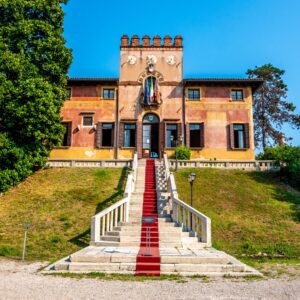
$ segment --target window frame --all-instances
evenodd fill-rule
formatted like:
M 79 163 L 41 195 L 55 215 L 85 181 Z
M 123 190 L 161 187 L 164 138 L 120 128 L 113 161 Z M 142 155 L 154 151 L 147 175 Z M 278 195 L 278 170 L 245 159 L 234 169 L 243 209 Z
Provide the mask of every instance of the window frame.
M 116 98 L 116 89 L 113 87 L 102 87 L 102 99 L 105 100 L 115 100 Z M 113 97 L 107 97 L 103 96 L 106 94 L 105 93 L 106 90 L 111 91 L 113 91 Z M 110 93 L 109 94 L 110 96 Z
M 202 149 L 203 147 L 203 145 L 201 145 L 201 141 L 203 133 L 203 123 L 190 123 L 189 126 L 189 145 L 190 143 L 189 147 L 192 149 Z M 194 125 L 199 125 L 199 129 L 196 130 L 199 131 L 199 136 L 198 140 L 199 146 L 191 146 L 191 140 L 192 142 L 191 135 L 191 126 L 193 126 Z
M 230 92 L 230 100 L 234 102 L 244 102 L 245 100 L 245 93 L 243 88 L 233 88 L 235 89 L 231 89 Z M 242 92 L 242 98 L 240 99 L 241 98 L 237 99 L 238 98 L 234 99 L 232 96 L 234 92 L 237 97 L 237 92 Z
M 71 100 L 72 96 L 72 87 L 67 87 L 66 89 L 67 91 L 67 95 L 66 100 Z M 71 92 L 68 92 L 69 91 Z
M 241 123 L 233 123 L 233 133 L 234 142 L 233 140 L 234 149 L 241 150 L 247 149 L 246 146 L 246 128 L 245 124 Z M 240 145 L 237 146 L 239 147 L 236 147 L 236 139 L 235 132 L 243 132 L 243 147 L 240 147 Z M 240 129 L 235 129 L 234 127 L 236 126 L 240 126 L 238 125 L 242 126 L 242 130 Z M 239 144 L 239 139 L 237 137 L 237 143 Z
M 165 128 L 165 145 L 166 149 L 174 149 L 176 148 L 176 144 L 174 145 L 172 145 L 172 142 L 174 143 L 177 139 L 178 142 L 178 124 L 176 123 L 166 123 Z M 168 134 L 167 134 L 169 130 L 168 131 L 168 126 L 176 126 L 176 139 L 172 139 L 174 140 L 169 142 L 171 142 L 171 146 L 168 146 Z M 170 130 L 173 131 L 175 131 L 175 129 Z
M 136 144 L 137 140 L 136 142 L 137 127 L 136 123 L 125 122 L 127 123 L 123 123 L 124 128 L 123 131 L 124 131 L 123 136 L 123 147 L 121 148 L 136 148 Z M 126 146 L 125 143 L 125 134 L 126 130 L 130 131 L 130 135 L 133 130 L 134 132 L 134 146 L 128 145 L 130 146 Z M 126 129 L 127 124 L 128 125 L 134 125 L 134 129 L 130 128 L 132 129 Z M 130 140 L 131 142 L 131 137 Z
M 195 88 L 189 87 L 191 88 L 187 88 L 187 99 L 190 101 L 200 101 L 201 99 L 201 88 Z M 189 96 L 189 91 L 191 90 L 193 91 L 193 95 L 194 97 L 194 92 L 197 91 L 199 92 L 199 98 L 193 98 L 195 97 L 191 98 Z
M 94 115 L 92 114 L 88 114 L 88 113 L 86 114 L 82 114 L 82 127 L 85 128 L 92 128 L 94 125 Z M 84 125 L 84 119 L 87 118 L 92 118 L 92 125 Z
M 62 144 L 61 146 L 55 147 L 56 148 L 67 148 L 71 147 L 72 143 L 72 121 L 62 121 L 61 123 L 66 129 L 66 131 L 63 137 Z M 66 136 L 66 145 L 64 145 L 64 142 Z
M 114 134 L 115 126 L 113 122 L 104 122 L 106 123 L 101 123 L 101 148 L 114 148 Z M 105 125 L 112 125 L 111 132 L 111 145 L 108 146 L 103 144 L 103 139 L 104 135 L 103 132 L 104 130 L 108 130 L 110 128 L 105 128 L 104 129 Z

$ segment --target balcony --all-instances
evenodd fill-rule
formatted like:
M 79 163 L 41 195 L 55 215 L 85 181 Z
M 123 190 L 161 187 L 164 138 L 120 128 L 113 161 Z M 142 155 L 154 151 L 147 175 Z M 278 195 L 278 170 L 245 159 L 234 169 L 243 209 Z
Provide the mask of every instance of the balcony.
M 160 96 L 160 94 L 158 98 L 155 94 L 150 100 L 149 96 L 147 99 L 144 93 L 143 92 L 140 96 L 140 101 L 139 99 L 140 105 L 144 108 L 156 108 L 160 106 L 163 102 Z

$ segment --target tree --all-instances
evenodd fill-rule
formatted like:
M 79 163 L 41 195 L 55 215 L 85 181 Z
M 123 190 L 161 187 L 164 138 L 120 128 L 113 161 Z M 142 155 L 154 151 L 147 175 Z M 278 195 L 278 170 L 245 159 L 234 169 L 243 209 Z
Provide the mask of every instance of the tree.
M 291 125 L 294 128 L 300 128 L 300 115 L 294 114 L 295 109 L 295 105 L 285 100 L 287 97 L 287 87 L 282 78 L 285 72 L 275 67 L 271 64 L 266 64 L 251 70 L 250 68 L 246 73 L 249 78 L 261 78 L 265 80 L 264 84 L 256 92 L 253 97 L 254 130 L 255 142 L 256 146 L 262 145 L 264 150 L 269 145 L 275 144 L 280 145 L 289 140 L 289 139 L 282 130 L 282 126 L 287 123 Z
M 72 59 L 71 52 L 65 45 L 65 41 L 62 35 L 64 14 L 61 5 L 66 4 L 67 0 L 0 0 L 0 132 L 0 191 L 7 190 L 9 186 L 15 185 L 36 170 L 40 168 L 45 164 L 50 150 L 62 140 L 64 129 L 61 124 L 60 111 L 66 96 L 67 73 Z

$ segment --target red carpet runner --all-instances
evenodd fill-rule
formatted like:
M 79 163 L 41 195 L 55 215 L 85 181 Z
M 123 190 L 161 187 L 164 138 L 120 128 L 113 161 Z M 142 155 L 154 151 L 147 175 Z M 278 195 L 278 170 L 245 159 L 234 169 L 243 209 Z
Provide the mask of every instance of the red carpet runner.
M 156 189 L 155 174 L 155 161 L 148 159 L 146 162 L 145 181 L 145 185 L 142 217 L 143 217 L 145 221 L 142 221 L 141 234 L 141 240 L 140 249 L 136 261 L 136 275 L 160 276 L 160 265 L 159 242 L 158 222 L 157 201 Z M 151 216 L 153 219 L 151 222 Z

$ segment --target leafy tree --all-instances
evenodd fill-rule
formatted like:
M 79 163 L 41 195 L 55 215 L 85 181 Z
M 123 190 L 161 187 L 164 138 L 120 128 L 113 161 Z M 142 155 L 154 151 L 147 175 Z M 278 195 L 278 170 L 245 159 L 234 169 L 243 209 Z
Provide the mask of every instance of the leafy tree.
M 0 191 L 7 190 L 9 186 L 14 185 L 45 164 L 50 150 L 62 140 L 64 129 L 60 122 L 60 111 L 66 96 L 67 73 L 72 59 L 71 52 L 65 45 L 65 41 L 62 35 L 64 14 L 61 5 L 68 0 L 0 0 L 0 132 Z
M 281 180 L 282 180 L 288 183 L 292 186 L 299 190 L 300 190 L 300 147 L 296 147 L 284 145 L 280 146 L 274 147 L 267 147 L 264 152 L 258 155 L 257 159 L 268 160 L 274 160 L 276 165 L 281 167 L 279 172 Z
M 255 142 L 257 146 L 262 145 L 264 150 L 268 145 L 275 144 L 279 145 L 290 139 L 282 130 L 282 126 L 286 123 L 290 124 L 294 128 L 300 128 L 300 115 L 293 113 L 295 110 L 295 105 L 285 100 L 287 96 L 287 87 L 282 78 L 285 72 L 275 67 L 271 64 L 266 64 L 253 70 L 249 69 L 247 72 L 248 78 L 263 78 L 265 81 L 261 88 L 254 94 L 253 99 L 254 127 Z

